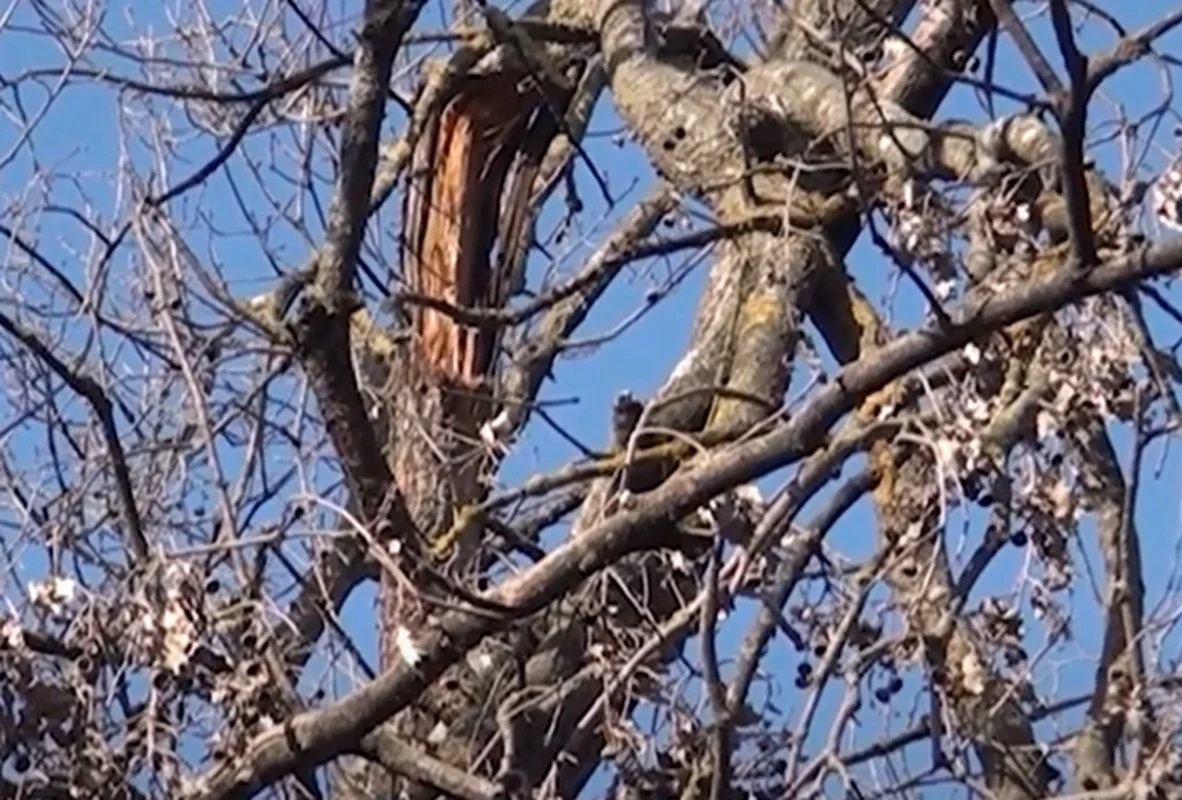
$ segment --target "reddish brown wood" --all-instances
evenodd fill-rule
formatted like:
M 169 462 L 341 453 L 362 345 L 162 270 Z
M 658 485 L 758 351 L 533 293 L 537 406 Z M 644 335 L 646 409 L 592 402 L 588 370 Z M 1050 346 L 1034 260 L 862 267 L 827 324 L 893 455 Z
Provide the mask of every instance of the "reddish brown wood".
M 514 155 L 541 100 L 535 91 L 523 91 L 517 78 L 512 73 L 469 78 L 442 111 L 421 147 L 413 185 L 406 196 L 404 270 L 409 290 L 464 308 L 496 308 L 504 302 L 504 281 L 493 274 L 492 251 L 497 238 L 501 195 Z M 419 307 L 411 311 L 421 362 L 439 381 L 471 389 L 481 384 L 489 372 L 495 353 L 496 331 L 460 324 L 443 311 Z

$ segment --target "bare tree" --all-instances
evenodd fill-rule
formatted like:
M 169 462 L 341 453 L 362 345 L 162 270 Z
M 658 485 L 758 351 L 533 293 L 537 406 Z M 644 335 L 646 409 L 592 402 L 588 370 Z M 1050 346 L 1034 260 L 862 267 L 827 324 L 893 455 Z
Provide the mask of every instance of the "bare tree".
M 1137 512 L 1172 479 L 1161 466 L 1181 420 L 1172 275 L 1181 268 L 1182 165 L 1169 138 L 1182 9 L 1079 0 L 726 0 L 661 4 L 637 0 L 540 0 L 525 8 L 418 0 L 150 4 L 16 0 L 0 11 L 0 181 L 4 604 L 0 608 L 0 795 L 18 797 L 780 798 L 799 797 L 1165 798 L 1182 796 L 1177 625 L 1182 594 L 1174 531 L 1155 532 L 1145 560 L 1137 526 L 1162 527 L 1164 516 Z M 601 406 L 569 389 L 649 346 L 646 322 L 697 277 L 703 286 L 694 318 L 662 338 L 689 337 L 669 371 Z M 859 507 L 874 513 L 857 551 L 835 541 Z M 1117 73 L 1154 87 L 1135 99 L 1110 94 Z M 621 188 L 615 160 L 631 159 L 640 182 Z M 951 92 L 972 117 L 938 113 Z M 527 468 L 530 447 L 555 468 Z

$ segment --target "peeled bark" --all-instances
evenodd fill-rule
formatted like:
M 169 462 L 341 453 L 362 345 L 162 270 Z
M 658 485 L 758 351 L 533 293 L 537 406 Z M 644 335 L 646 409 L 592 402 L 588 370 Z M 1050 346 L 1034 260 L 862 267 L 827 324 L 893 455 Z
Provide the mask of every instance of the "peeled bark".
M 423 624 L 455 588 L 470 585 L 472 572 L 477 569 L 483 526 L 462 524 L 466 510 L 483 499 L 496 456 L 482 441 L 480 429 L 496 415 L 499 349 L 505 326 L 501 322 L 464 319 L 463 312 L 500 311 L 520 288 L 522 262 L 532 224 L 528 217 L 543 158 L 557 138 L 572 92 L 534 80 L 532 68 L 508 45 L 476 62 L 471 73 L 449 79 L 414 145 L 404 202 L 401 238 L 406 299 L 401 310 L 410 323 L 410 335 L 368 379 L 381 399 L 377 410 L 389 434 L 385 450 L 408 513 L 422 537 L 418 551 L 425 563 L 409 572 L 386 567 L 381 573 L 379 638 L 383 668 L 392 668 L 407 658 L 401 636 Z M 393 731 L 446 763 L 487 775 L 496 773 L 495 760 L 478 767 L 477 756 L 495 732 L 495 718 L 480 710 L 495 692 L 505 695 L 504 674 L 483 674 L 463 665 L 425 691 L 417 705 L 394 721 Z M 434 787 L 400 780 L 393 789 L 412 797 L 434 797 Z M 569 66 L 579 72 L 586 65 L 577 48 L 568 54 Z

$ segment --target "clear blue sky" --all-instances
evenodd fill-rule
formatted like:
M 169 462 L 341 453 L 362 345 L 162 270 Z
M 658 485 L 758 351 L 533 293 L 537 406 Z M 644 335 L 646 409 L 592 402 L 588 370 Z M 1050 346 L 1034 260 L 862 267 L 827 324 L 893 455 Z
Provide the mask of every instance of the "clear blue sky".
M 145 145 L 121 141 L 116 92 L 79 81 L 69 84 L 41 118 L 29 144 L 20 147 L 9 164 L 0 162 L 0 222 L 16 226 L 77 283 L 86 284 L 80 255 L 91 246 L 84 231 L 59 214 L 13 220 L 11 212 L 37 202 L 79 206 L 88 201 L 107 226 L 119 222 L 130 210 L 117 194 L 113 172 L 123 158 L 143 169 L 149 158 Z M 554 407 L 551 412 L 574 436 L 593 446 L 603 443 L 611 400 L 622 389 L 644 397 L 660 385 L 686 343 L 707 265 L 703 262 L 678 289 L 617 340 L 555 368 L 556 381 L 544 387 L 543 398 L 578 398 L 578 403 Z M 174 203 L 171 209 L 192 221 L 201 210 L 210 216 L 195 227 L 188 243 L 201 258 L 220 260 L 232 288 L 242 297 L 263 290 L 274 275 L 240 212 L 235 192 L 264 218 L 270 211 L 241 154 L 201 188 Z M 1148 455 L 1137 517 L 1145 560 L 1148 611 L 1164 599 L 1173 606 L 1179 600 L 1167 582 L 1178 566 L 1180 463 L 1173 451 L 1156 444 Z M 1084 581 L 1073 588 L 1074 641 L 1051 651 L 1039 672 L 1043 696 L 1071 694 L 1088 689 L 1102 631 L 1095 598 Z M 612 139 L 620 126 L 605 97 L 584 144 L 618 199 L 634 198 L 643 193 L 653 178 L 647 162 L 632 144 L 617 148 Z M 1134 120 L 1162 102 L 1166 89 L 1157 70 L 1142 64 L 1111 80 L 1092 105 L 1092 128 L 1114 118 L 1117 107 Z M 646 288 L 665 277 L 674 264 L 636 265 L 617 282 L 587 320 L 580 337 L 605 332 L 642 305 Z M 537 419 L 501 471 L 508 484 L 578 457 L 576 450 Z M 0 33 L 0 77 L 9 78 L 30 67 L 62 65 L 64 54 L 44 38 L 22 34 L 17 27 L 32 16 L 28 3 L 18 3 L 10 30 Z M 104 30 L 116 40 L 150 28 L 162 36 L 171 28 L 163 7 L 154 3 L 112 3 Z M 890 289 L 894 273 L 865 239 L 852 251 L 846 265 L 872 297 L 880 300 Z M 829 545 L 852 557 L 869 555 L 874 542 L 872 513 L 864 501 L 834 531 Z M 591 181 L 582 184 L 584 253 L 597 242 L 628 202 L 608 212 Z M 268 247 L 284 269 L 296 266 L 310 250 L 304 234 L 279 221 L 267 226 Z M 35 429 L 16 429 L 0 445 L 4 459 L 17 468 L 44 462 L 44 435 Z M 374 662 L 372 592 L 360 590 L 345 610 L 345 625 Z M 1025 565 L 1026 553 L 1010 547 L 990 568 L 977 593 L 1007 590 Z M 391 232 L 397 224 L 396 206 L 375 217 L 366 258 L 376 264 L 395 259 Z M 995 78 L 1004 85 L 1031 90 L 1037 85 L 1017 53 L 1003 37 Z M 180 147 L 186 158 L 169 164 L 169 185 L 188 175 L 217 149 L 208 136 L 200 136 Z M 1172 3 L 1111 1 L 1103 4 L 1133 29 L 1170 10 Z M 776 704 L 791 716 L 799 704 L 790 676 L 799 658 L 779 641 L 769 654 L 767 665 L 784 671 L 786 692 Z M 971 90 L 955 89 L 938 116 L 980 119 L 984 112 Z M 860 736 L 864 743 L 885 727 L 901 729 L 908 721 L 866 704 Z M 1159 168 L 1174 145 L 1171 119 L 1157 132 L 1140 174 Z M 896 293 L 892 312 L 899 325 L 914 323 L 921 304 L 904 280 Z M 972 552 L 981 530 L 978 524 L 962 533 L 962 515 L 952 514 L 949 545 L 960 557 Z M 723 628 L 719 651 L 725 658 L 741 637 L 750 613 L 741 609 Z M 31 579 L 44 569 L 44 560 L 34 550 L 7 551 L 5 556 L 19 563 L 22 579 Z M 1116 177 L 1122 167 L 1118 145 L 1111 142 L 1093 153 L 1110 176 Z M 166 97 L 130 100 L 130 108 L 170 115 L 184 128 Z M 1159 343 L 1171 344 L 1176 337 L 1172 324 L 1147 305 Z M 17 130 L 7 118 L 0 120 L 0 160 L 17 144 Z M 247 140 L 242 151 L 261 162 L 272 156 L 264 134 Z M 1060 64 L 1044 18 L 1030 24 L 1056 67 Z M 30 115 L 47 102 L 47 92 L 26 87 L 21 99 Z M 95 59 L 120 74 L 134 75 L 135 65 L 110 55 Z M 1085 50 L 1102 48 L 1112 41 L 1092 27 L 1080 43 Z M 321 228 L 313 205 L 302 210 L 311 239 L 319 241 Z M 223 464 L 233 482 L 241 465 L 242 453 L 224 450 Z M 139 267 L 126 254 L 113 262 L 113 281 Z M 207 7 L 216 18 L 242 8 L 229 0 L 214 0 Z M 1081 540 L 1089 563 L 1100 569 L 1087 525 Z M 84 328 L 70 324 L 67 342 L 84 347 Z M 1162 51 L 1182 52 L 1182 36 L 1174 35 L 1161 42 Z M 1177 658 L 1179 638 L 1170 636 L 1162 656 Z M 1126 457 L 1130 447 L 1129 436 L 1117 431 L 1114 441 Z M 0 402 L 0 427 L 8 424 L 12 410 L 7 400 Z M 29 299 L 41 296 L 31 283 L 15 287 Z M 338 43 L 349 41 L 345 29 L 328 32 Z M 1035 627 L 1031 626 L 1030 652 L 1040 649 Z M 421 24 L 439 20 L 437 2 Z M 387 122 L 392 133 L 403 120 L 395 112 Z M 557 218 L 553 207 L 548 210 L 542 232 Z M 1 249 L 8 271 L 15 251 Z M 121 391 L 138 392 L 131 377 Z M 360 4 L 333 3 L 334 12 Z M 47 171 L 56 175 L 48 185 L 40 179 Z M 276 469 L 289 456 L 274 455 Z M 261 516 L 275 518 L 278 506 Z M 566 263 L 578 264 L 577 250 Z

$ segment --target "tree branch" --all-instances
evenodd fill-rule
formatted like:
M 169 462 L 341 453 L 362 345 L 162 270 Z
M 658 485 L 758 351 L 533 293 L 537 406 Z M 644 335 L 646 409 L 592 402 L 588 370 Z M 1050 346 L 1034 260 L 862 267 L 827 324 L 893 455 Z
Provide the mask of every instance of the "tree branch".
M 599 570 L 627 554 L 657 546 L 651 535 L 662 520 L 683 515 L 733 486 L 749 482 L 770 471 L 790 465 L 808 453 L 836 420 L 856 407 L 863 398 L 923 364 L 1002 327 L 1088 297 L 1182 270 L 1182 239 L 1173 239 L 1081 274 L 1075 269 L 1060 269 L 1048 277 L 971 305 L 948 328 L 910 333 L 843 369 L 787 422 L 769 434 L 710 455 L 692 470 L 675 476 L 647 495 L 638 508 L 617 514 L 555 550 L 535 566 L 487 594 L 488 601 L 514 610 L 514 617 L 538 611 Z M 205 780 L 207 800 L 243 799 L 300 767 L 322 763 L 346 751 L 366 733 L 415 700 L 424 687 L 483 638 L 505 627 L 511 619 L 457 609 L 444 614 L 414 634 L 419 656 L 414 664 L 398 664 L 369 684 L 329 706 L 297 716 L 255 738 L 239 762 L 215 769 Z M 750 544 L 753 555 L 768 545 L 766 540 Z
M 136 501 L 126 456 L 114 418 L 114 406 L 101 386 L 91 377 L 72 370 L 53 353 L 37 336 L 6 315 L 0 313 L 0 328 L 20 342 L 42 361 L 75 392 L 86 400 L 98 418 L 113 470 L 121 514 L 126 529 L 124 535 L 135 557 L 141 564 L 151 557 L 150 548 Z

